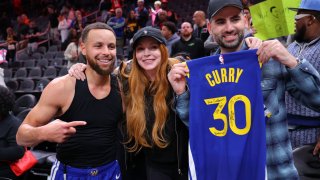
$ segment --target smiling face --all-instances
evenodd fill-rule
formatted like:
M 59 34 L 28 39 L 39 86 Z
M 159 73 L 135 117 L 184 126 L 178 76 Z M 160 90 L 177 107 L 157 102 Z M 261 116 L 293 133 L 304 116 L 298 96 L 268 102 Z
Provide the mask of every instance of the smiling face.
M 159 42 L 154 39 L 150 37 L 142 37 L 137 44 L 136 48 L 135 49 L 135 55 L 138 63 L 141 68 L 148 74 L 149 78 L 153 79 L 156 73 L 157 69 L 160 65 L 161 61 L 161 54 Z
M 86 39 L 84 43 L 81 43 L 81 49 L 82 53 L 86 58 L 91 68 L 99 74 L 102 75 L 107 75 L 111 74 L 114 68 L 116 53 L 116 39 L 114 34 L 110 30 L 102 29 L 93 29 L 91 30 L 90 30 Z
M 208 23 L 208 28 L 210 32 L 213 36 L 215 41 L 220 45 L 222 52 L 231 52 L 239 50 L 241 44 L 244 38 L 244 29 L 246 28 L 247 22 L 247 21 L 240 9 L 235 7 L 229 6 L 228 6 L 219 11 L 215 16 L 213 16 L 209 24 Z

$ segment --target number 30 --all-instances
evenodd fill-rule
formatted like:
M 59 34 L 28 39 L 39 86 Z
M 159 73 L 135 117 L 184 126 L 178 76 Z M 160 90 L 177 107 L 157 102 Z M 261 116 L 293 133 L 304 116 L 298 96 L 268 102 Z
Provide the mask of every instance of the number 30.
M 242 95 L 235 95 L 229 100 L 228 105 L 229 122 L 230 128 L 235 134 L 239 135 L 243 135 L 247 134 L 250 130 L 251 126 L 251 105 L 250 101 L 246 96 Z M 225 96 L 223 97 L 212 98 L 206 99 L 204 100 L 207 105 L 219 104 L 217 106 L 217 107 L 214 112 L 213 115 L 214 120 L 222 120 L 224 124 L 223 128 L 222 130 L 218 130 L 214 127 L 209 128 L 210 131 L 213 135 L 221 137 L 225 136 L 227 132 L 228 126 L 227 119 L 227 115 L 223 114 L 222 111 L 227 102 L 227 98 Z M 244 128 L 240 129 L 236 126 L 235 111 L 235 103 L 239 101 L 241 101 L 244 103 L 245 107 L 245 116 L 246 124 Z

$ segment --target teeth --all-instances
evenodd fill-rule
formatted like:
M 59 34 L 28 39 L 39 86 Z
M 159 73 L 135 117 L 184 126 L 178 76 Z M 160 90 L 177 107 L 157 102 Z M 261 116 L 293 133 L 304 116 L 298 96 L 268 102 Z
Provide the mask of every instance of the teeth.
M 106 63 L 110 61 L 111 60 L 98 60 L 98 61 Z

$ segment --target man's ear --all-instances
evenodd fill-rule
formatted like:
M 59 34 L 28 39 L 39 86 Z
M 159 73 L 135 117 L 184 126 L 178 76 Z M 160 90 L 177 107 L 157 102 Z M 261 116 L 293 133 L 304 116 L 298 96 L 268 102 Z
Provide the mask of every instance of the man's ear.
M 211 26 L 210 19 L 207 24 L 207 29 L 210 35 L 212 35 L 211 30 Z
M 82 41 L 80 44 L 81 53 L 85 56 L 86 56 L 86 50 L 85 45 Z
M 313 24 L 314 23 L 316 23 L 314 22 L 318 20 L 314 17 L 316 16 L 310 16 L 311 18 L 308 22 L 308 24 L 309 26 Z
M 250 29 L 248 17 L 243 15 L 245 26 L 246 29 Z

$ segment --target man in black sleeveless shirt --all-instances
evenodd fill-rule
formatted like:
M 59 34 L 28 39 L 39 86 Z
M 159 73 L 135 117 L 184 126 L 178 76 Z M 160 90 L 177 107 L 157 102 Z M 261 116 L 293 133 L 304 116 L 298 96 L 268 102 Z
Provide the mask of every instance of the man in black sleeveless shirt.
M 116 39 L 113 30 L 107 25 L 103 23 L 94 23 L 89 25 L 83 30 L 81 48 L 82 54 L 86 56 L 88 63 L 85 73 L 87 77 L 85 81 L 78 80 L 68 75 L 54 79 L 44 90 L 38 103 L 27 116 L 17 132 L 17 143 L 24 146 L 34 146 L 44 141 L 54 142 L 58 143 L 57 148 L 57 159 L 52 168 L 51 173 L 51 179 L 76 179 L 80 177 L 88 179 L 121 179 L 121 175 L 119 165 L 116 160 L 117 128 L 117 124 L 122 117 L 123 111 L 121 97 L 119 92 L 117 79 L 111 75 L 114 67 L 116 52 Z M 57 117 L 60 119 L 50 121 Z

